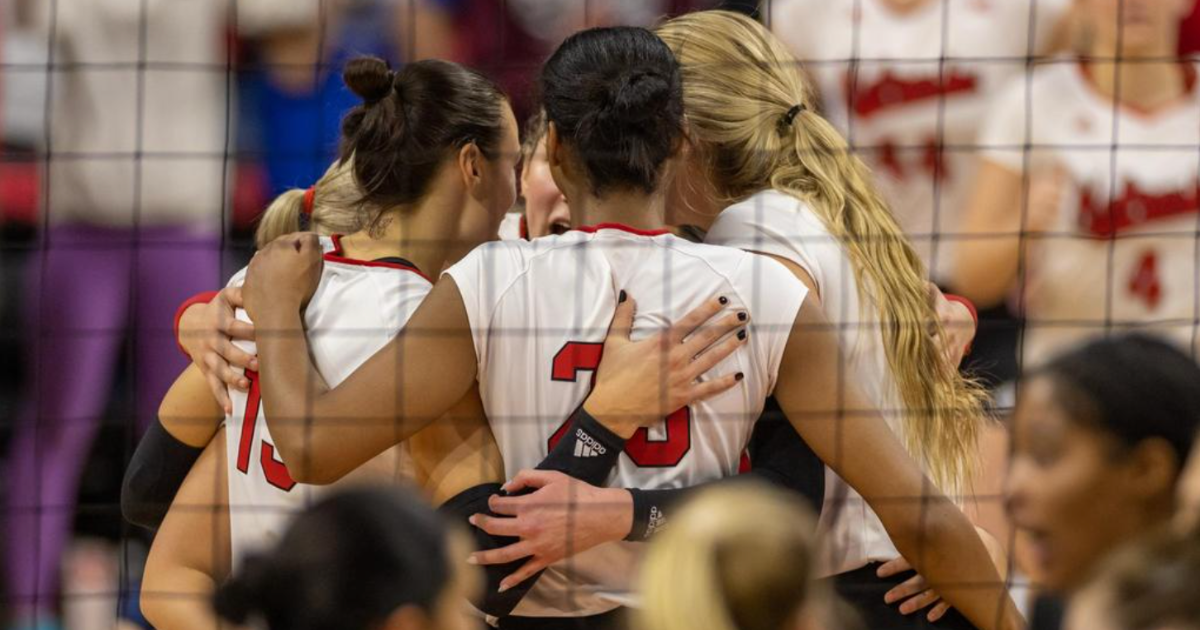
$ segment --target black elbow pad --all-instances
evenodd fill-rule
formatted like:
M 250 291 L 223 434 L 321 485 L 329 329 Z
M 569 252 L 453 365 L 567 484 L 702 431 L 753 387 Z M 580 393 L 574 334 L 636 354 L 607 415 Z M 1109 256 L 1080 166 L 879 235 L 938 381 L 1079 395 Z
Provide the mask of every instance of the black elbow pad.
M 130 462 L 123 480 L 121 495 L 121 508 L 123 516 L 128 522 L 153 530 L 159 527 L 186 476 L 204 449 L 190 446 L 178 440 L 163 427 L 160 421 L 155 421 L 141 440 Z

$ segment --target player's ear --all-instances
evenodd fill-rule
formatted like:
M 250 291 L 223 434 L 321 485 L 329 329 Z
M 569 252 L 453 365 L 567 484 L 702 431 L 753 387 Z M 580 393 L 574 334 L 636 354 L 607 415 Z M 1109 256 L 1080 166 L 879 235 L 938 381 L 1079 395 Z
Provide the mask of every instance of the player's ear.
M 561 140 L 555 123 L 550 121 L 547 125 L 545 137 L 547 160 L 552 170 L 562 167 L 562 157 L 561 153 L 562 149 Z
M 483 166 L 482 162 L 483 158 L 482 152 L 473 141 L 464 145 L 460 150 L 457 157 L 457 165 L 464 184 L 469 190 L 474 189 L 482 181 Z
M 545 141 L 546 145 L 546 154 L 552 177 L 556 185 L 566 198 L 570 199 L 571 184 L 572 178 L 571 165 L 567 153 L 568 149 L 562 142 L 555 123 L 550 121 L 547 125 Z
M 1150 499 L 1166 496 L 1172 496 L 1174 487 L 1180 472 L 1180 463 L 1170 444 L 1162 438 L 1147 438 L 1136 445 L 1130 453 L 1127 479 L 1141 496 Z
M 381 626 L 381 630 L 433 630 L 434 627 L 430 618 L 427 614 L 416 606 L 410 604 L 399 607 L 391 613 Z

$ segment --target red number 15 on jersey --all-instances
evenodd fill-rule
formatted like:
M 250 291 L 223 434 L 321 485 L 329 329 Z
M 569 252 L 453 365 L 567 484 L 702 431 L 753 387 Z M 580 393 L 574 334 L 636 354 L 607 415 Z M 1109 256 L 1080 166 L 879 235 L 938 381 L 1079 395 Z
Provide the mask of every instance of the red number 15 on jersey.
M 666 439 L 662 440 L 650 440 L 648 429 L 642 427 L 627 441 L 624 450 L 633 462 L 640 467 L 670 467 L 678 465 L 690 449 L 690 409 L 685 406 L 665 418 Z M 603 352 L 603 342 L 567 342 L 554 357 L 552 369 L 552 381 L 576 382 L 579 371 L 591 371 L 593 380 Z M 567 431 L 570 421 L 569 417 L 550 437 L 548 446 L 551 450 Z

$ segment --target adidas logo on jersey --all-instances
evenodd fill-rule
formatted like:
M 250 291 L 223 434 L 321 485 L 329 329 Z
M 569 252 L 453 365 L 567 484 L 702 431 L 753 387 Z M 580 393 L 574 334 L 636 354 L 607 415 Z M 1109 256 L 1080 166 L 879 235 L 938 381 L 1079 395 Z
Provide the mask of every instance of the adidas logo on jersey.
M 606 448 L 595 439 L 581 429 L 577 429 L 576 435 L 577 439 L 575 446 L 574 455 L 577 457 L 585 458 L 598 456 L 606 454 Z

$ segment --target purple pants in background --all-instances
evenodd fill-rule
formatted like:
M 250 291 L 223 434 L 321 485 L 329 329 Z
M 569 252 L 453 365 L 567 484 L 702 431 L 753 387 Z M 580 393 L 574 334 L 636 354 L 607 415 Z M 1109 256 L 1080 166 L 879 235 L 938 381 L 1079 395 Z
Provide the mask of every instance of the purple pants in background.
M 9 454 L 9 497 L 5 515 L 7 579 L 14 618 L 53 617 L 64 549 L 70 538 L 80 477 L 107 405 L 123 354 L 129 367 L 137 416 L 121 420 L 139 433 L 154 418 L 163 395 L 187 364 L 173 340 L 172 325 L 175 308 L 192 294 L 219 287 L 221 251 L 218 237 L 185 227 L 143 227 L 137 230 L 78 225 L 49 227 L 44 249 L 32 252 L 24 295 L 27 378 Z

